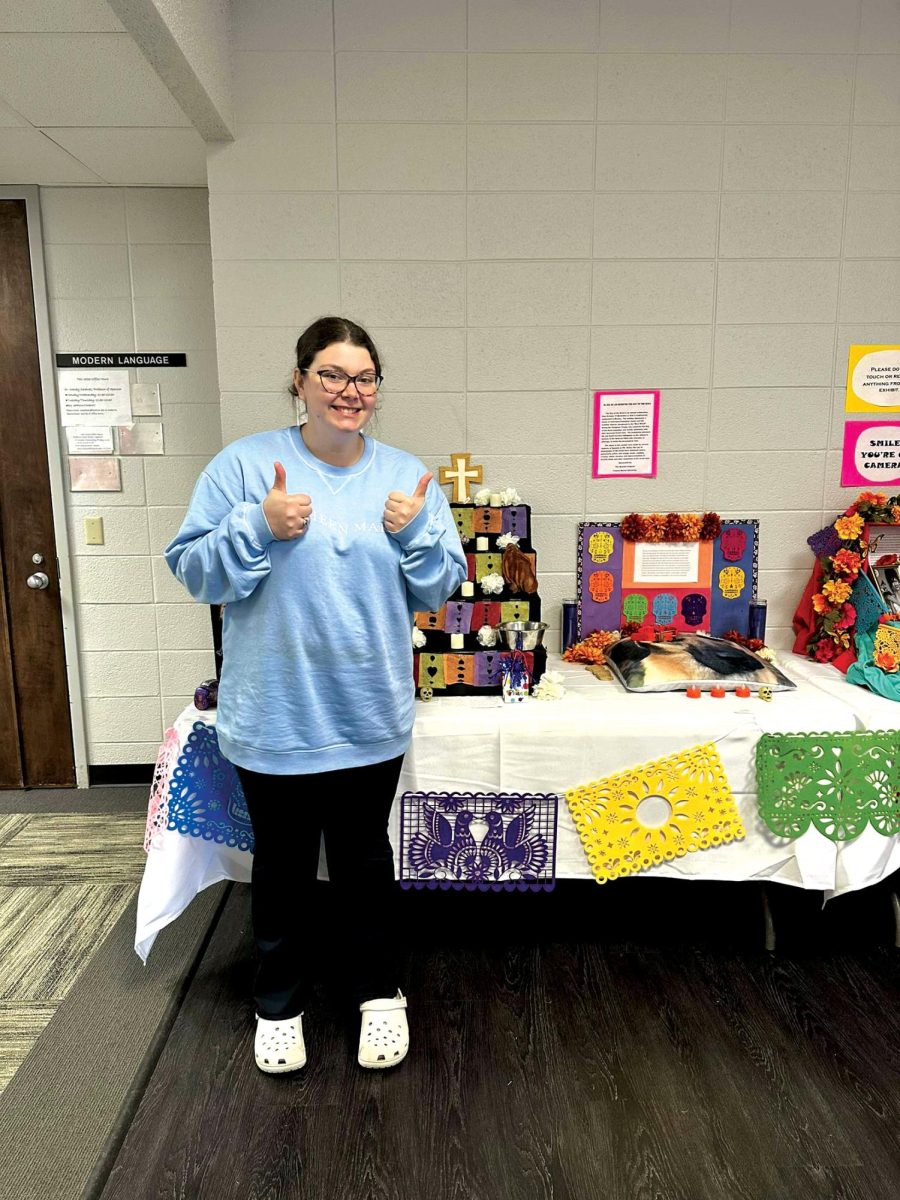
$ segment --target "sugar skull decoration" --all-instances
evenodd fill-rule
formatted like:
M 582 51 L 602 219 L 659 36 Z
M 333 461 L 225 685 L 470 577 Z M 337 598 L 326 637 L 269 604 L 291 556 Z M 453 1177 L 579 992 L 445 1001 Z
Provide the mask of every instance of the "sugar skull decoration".
M 690 626 L 698 626 L 702 623 L 708 608 L 707 599 L 701 594 L 693 593 L 683 597 L 681 604 L 681 610 L 686 624 Z
M 768 685 L 764 685 L 758 688 L 758 698 L 763 701 L 767 702 L 772 700 L 773 694 L 772 687 Z
M 719 587 L 724 599 L 737 599 L 741 594 L 745 585 L 745 573 L 742 568 L 732 567 L 722 568 L 719 574 Z
M 677 599 L 673 594 L 663 592 L 654 596 L 652 607 L 653 614 L 657 623 L 663 625 L 671 624 L 677 614 Z
M 606 603 L 610 598 L 614 585 L 614 577 L 609 571 L 593 571 L 588 580 L 591 598 L 598 603 Z
M 724 528 L 720 536 L 720 542 L 723 558 L 729 562 L 737 562 L 742 558 L 746 548 L 747 538 L 746 530 L 736 527 L 730 526 Z
M 647 614 L 649 605 L 646 596 L 639 594 L 631 594 L 625 597 L 623 604 L 623 614 L 627 622 L 634 621 L 643 622 Z
M 588 547 L 589 553 L 593 562 L 600 564 L 607 562 L 613 553 L 614 545 L 612 534 L 601 531 L 592 534 L 589 540 Z

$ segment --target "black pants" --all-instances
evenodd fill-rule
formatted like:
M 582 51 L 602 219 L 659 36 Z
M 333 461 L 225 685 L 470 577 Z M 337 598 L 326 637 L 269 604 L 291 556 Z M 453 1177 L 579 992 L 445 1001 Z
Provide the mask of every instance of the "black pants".
M 321 833 L 324 837 L 330 882 L 335 895 L 340 927 L 324 932 L 339 940 L 347 967 L 353 1003 L 397 994 L 400 964 L 393 948 L 397 941 L 392 919 L 395 891 L 393 853 L 386 829 L 403 760 L 402 756 L 367 766 L 305 775 L 268 775 L 237 767 L 255 837 L 251 884 L 252 925 L 259 961 L 253 992 L 257 1014 L 266 1019 L 288 1019 L 300 1013 L 308 1003 L 310 991 L 310 951 L 319 934 L 315 892 Z

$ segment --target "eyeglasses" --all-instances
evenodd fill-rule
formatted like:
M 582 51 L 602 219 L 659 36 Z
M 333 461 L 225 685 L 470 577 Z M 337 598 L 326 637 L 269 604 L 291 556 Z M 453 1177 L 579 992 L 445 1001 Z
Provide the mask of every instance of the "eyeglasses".
M 314 372 L 307 369 L 302 369 L 302 373 L 316 374 L 319 379 L 324 390 L 330 394 L 339 395 L 345 391 L 350 383 L 354 384 L 359 395 L 366 396 L 372 396 L 377 392 L 383 380 L 382 376 L 367 371 L 354 376 L 350 376 L 341 371 L 333 369 L 326 369 Z

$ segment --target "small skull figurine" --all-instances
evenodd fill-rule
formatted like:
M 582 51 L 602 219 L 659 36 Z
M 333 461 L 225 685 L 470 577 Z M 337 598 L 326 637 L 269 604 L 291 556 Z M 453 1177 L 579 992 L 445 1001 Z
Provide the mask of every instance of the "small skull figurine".
M 432 700 L 434 692 L 432 687 L 428 686 L 424 686 L 420 688 L 419 694 L 421 700 L 427 702 Z
M 758 688 L 758 695 L 759 699 L 767 702 L 772 700 L 773 694 L 771 686 L 765 685 Z

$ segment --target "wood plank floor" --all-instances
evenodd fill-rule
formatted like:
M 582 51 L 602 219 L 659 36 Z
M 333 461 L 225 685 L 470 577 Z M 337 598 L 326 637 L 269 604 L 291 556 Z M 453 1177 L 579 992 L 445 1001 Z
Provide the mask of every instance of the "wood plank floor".
M 340 1008 L 333 987 L 320 986 L 304 1020 L 310 1065 L 301 1073 L 278 1078 L 260 1074 L 253 1062 L 249 887 L 234 889 L 102 1192 L 102 1200 L 277 1200 L 644 1200 L 891 1200 L 900 1194 L 900 972 L 896 950 L 869 945 L 873 920 L 851 920 L 857 949 L 840 948 L 826 928 L 817 942 L 801 930 L 794 954 L 773 956 L 761 952 L 755 898 L 748 889 L 712 890 L 691 883 L 656 892 L 670 898 L 668 911 L 654 911 L 652 880 L 631 888 L 577 889 L 568 896 L 416 895 L 404 896 L 413 1051 L 397 1071 L 365 1072 L 354 1063 L 359 1017 Z M 327 976 L 332 914 L 325 899 L 315 914 L 326 945 L 317 950 Z M 855 899 L 881 912 L 887 896 Z

